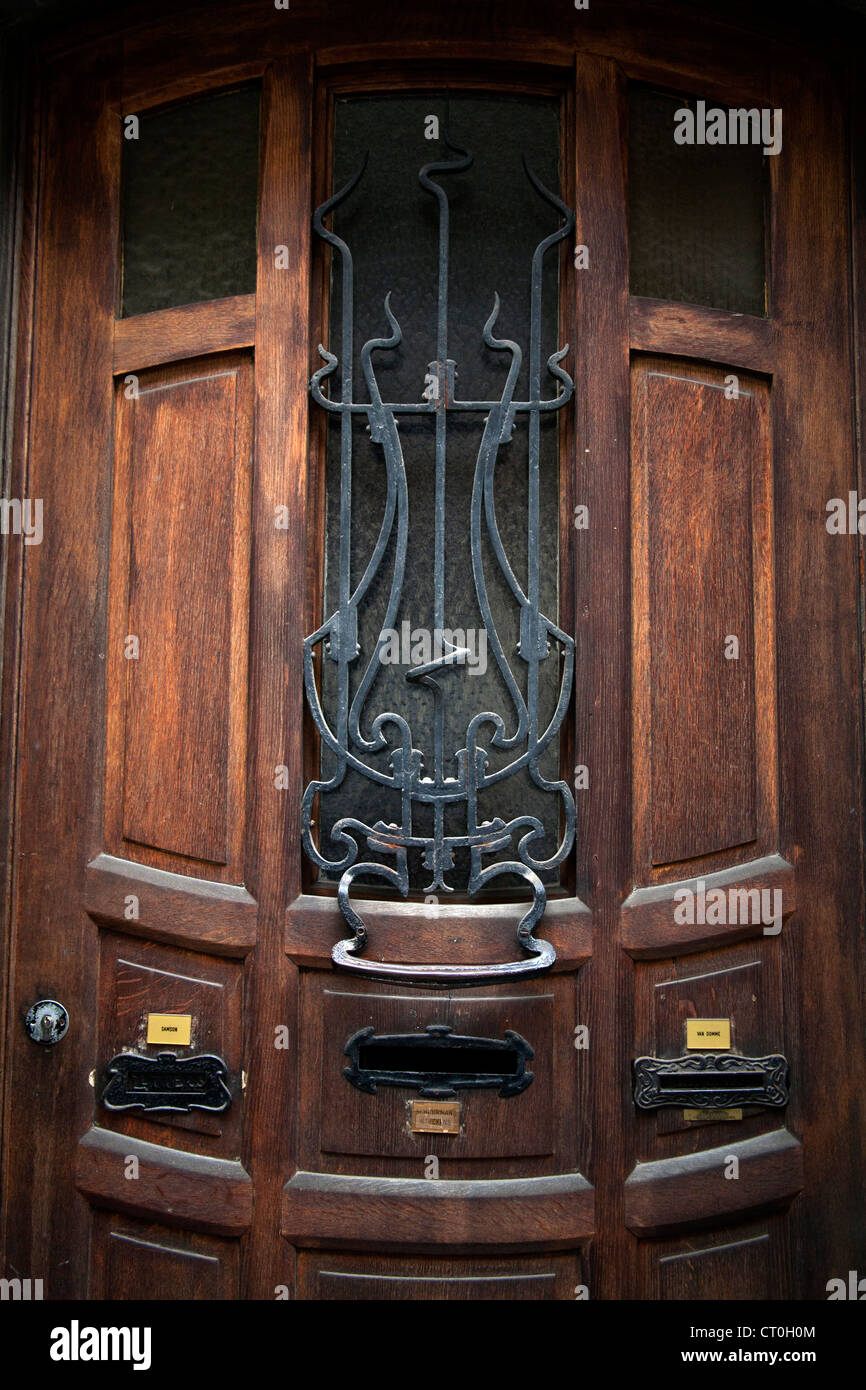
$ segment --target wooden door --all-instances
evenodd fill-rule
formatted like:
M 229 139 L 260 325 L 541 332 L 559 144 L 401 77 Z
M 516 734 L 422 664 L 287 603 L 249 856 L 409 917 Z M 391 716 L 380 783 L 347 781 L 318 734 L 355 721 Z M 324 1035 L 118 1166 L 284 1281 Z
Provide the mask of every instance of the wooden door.
M 366 51 L 364 28 L 348 7 L 334 48 L 333 18 L 249 15 L 249 32 L 227 6 L 201 21 L 139 29 L 44 56 L 30 221 L 22 262 L 16 459 L 21 495 L 45 500 L 42 544 L 10 551 L 5 712 L 15 771 L 5 1213 L 8 1270 L 44 1280 L 49 1298 L 535 1299 L 824 1297 L 827 1281 L 862 1262 L 857 1145 L 863 1122 L 862 961 L 854 950 L 862 908 L 857 539 L 829 534 L 824 504 L 854 486 L 844 120 L 832 68 L 720 30 L 710 49 L 688 37 L 661 58 L 640 19 L 628 40 L 601 24 L 589 53 L 579 23 L 539 50 L 535 20 L 522 15 L 496 52 L 457 10 L 408 17 L 399 54 Z M 368 932 L 363 950 L 329 878 L 304 850 L 325 826 L 323 743 L 304 694 L 305 662 L 324 703 L 352 628 L 328 608 L 343 487 L 310 380 L 334 345 L 336 281 L 311 219 L 332 192 L 353 97 L 450 93 L 455 127 L 462 97 L 547 102 L 555 112 L 561 216 L 550 203 L 541 235 L 563 230 L 553 323 L 573 388 L 552 437 L 559 519 L 545 523 L 557 573 L 544 643 L 575 665 L 556 757 L 565 786 L 551 824 L 564 850 L 534 930 L 555 961 L 517 939 L 530 877 L 448 897 L 449 877 L 361 883 L 346 894 Z M 784 147 L 767 162 L 765 301 L 750 312 L 637 291 L 639 207 L 628 205 L 629 92 L 650 88 L 784 110 Z M 128 123 L 246 88 L 259 94 L 253 242 L 228 294 L 206 253 L 194 300 L 134 310 L 131 283 Z M 739 1078 L 743 1059 L 783 1058 L 782 1087 L 719 1106 L 720 1055 Z M 146 1108 L 140 1096 L 205 1085 L 193 1059 L 217 1057 L 226 1091 L 217 1107 Z M 673 1081 L 682 1102 L 640 1109 L 633 1063 L 688 1060 Z M 49 998 L 66 1005 L 70 1030 L 55 1046 L 36 1044 L 21 1025 L 32 1003 Z M 448 544 L 469 543 L 468 495 L 447 507 Z M 538 652 L 540 621 L 526 584 L 518 642 Z M 385 822 L 372 860 L 399 864 L 401 826 Z M 369 787 L 348 795 L 338 814 L 382 819 Z M 422 168 L 432 157 L 423 121 L 399 132 Z M 452 392 L 441 353 L 416 402 Z M 119 1057 L 124 1110 L 106 1106 L 109 1065 Z M 687 1022 L 721 1024 L 721 1048 L 695 1041 Z M 125 1080 L 126 1057 L 149 1059 L 158 1080 Z M 425 1039 L 426 1087 L 412 1076 L 412 1048 Z M 170 1049 L 155 1016 L 190 1033 Z M 361 341 L 390 331 L 383 318 L 356 326 Z M 429 1048 L 468 1038 L 435 1068 Z M 686 1086 L 699 1055 L 714 1082 Z M 522 526 L 528 502 L 517 490 L 506 501 Z M 355 476 L 355 515 L 373 486 Z

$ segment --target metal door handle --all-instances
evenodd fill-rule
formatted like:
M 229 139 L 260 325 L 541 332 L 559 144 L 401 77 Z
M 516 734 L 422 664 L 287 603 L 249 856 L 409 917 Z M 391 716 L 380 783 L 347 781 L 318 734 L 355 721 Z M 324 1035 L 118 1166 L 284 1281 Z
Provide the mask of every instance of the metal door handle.
M 552 943 L 533 936 L 533 930 L 543 915 L 546 905 L 546 891 L 538 875 L 519 862 L 493 864 L 482 872 L 482 878 L 494 877 L 506 872 L 517 874 L 529 882 L 534 892 L 534 902 L 517 927 L 517 941 L 530 955 L 515 961 L 481 964 L 402 963 L 369 960 L 362 957 L 368 941 L 367 928 L 348 897 L 352 881 L 360 873 L 374 873 L 404 889 L 397 872 L 379 864 L 354 864 L 342 875 L 338 890 L 338 903 L 355 936 L 337 942 L 331 952 L 333 964 L 373 978 L 414 981 L 431 986 L 450 986 L 524 977 L 548 969 L 557 957 Z

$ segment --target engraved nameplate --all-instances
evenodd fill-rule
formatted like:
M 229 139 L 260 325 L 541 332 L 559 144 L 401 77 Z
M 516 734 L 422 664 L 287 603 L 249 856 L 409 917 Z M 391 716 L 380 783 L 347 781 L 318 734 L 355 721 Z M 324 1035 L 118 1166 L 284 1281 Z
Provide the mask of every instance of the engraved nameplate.
M 729 1019 L 704 1019 L 688 1018 L 686 1022 L 686 1049 L 729 1051 L 731 1046 L 731 1025 Z
M 410 1128 L 413 1133 L 433 1133 L 460 1134 L 460 1102 L 411 1101 L 410 1106 Z
M 189 1014 L 147 1014 L 147 1025 L 146 1040 L 147 1044 L 172 1044 L 176 1046 L 189 1046 L 191 1041 L 191 1032 L 192 1018 Z
M 691 1109 L 684 1109 L 683 1118 L 688 1123 L 717 1123 L 725 1121 L 739 1121 L 743 1119 L 743 1110 L 739 1108 L 726 1108 L 717 1110 Z

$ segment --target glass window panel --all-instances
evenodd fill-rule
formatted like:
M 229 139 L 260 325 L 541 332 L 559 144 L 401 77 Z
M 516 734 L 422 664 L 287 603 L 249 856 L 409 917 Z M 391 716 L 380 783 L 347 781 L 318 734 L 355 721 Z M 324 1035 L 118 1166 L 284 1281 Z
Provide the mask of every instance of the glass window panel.
M 559 194 L 559 103 L 553 98 L 425 95 L 346 98 L 336 103 L 333 188 L 343 187 L 369 151 L 365 174 L 356 189 L 328 222 L 353 250 L 355 398 L 368 400 L 359 357 L 365 339 L 389 334 L 383 304 L 387 291 L 404 337 L 399 349 L 374 354 L 378 381 L 385 401 L 420 401 L 429 364 L 436 359 L 438 217 L 436 200 L 418 184 L 419 169 L 428 162 L 457 159 L 443 139 L 449 124 L 453 141 L 474 155 L 466 172 L 433 175 L 448 193 L 450 213 L 449 356 L 456 364 L 458 399 L 500 399 L 511 355 L 485 347 L 481 334 L 498 292 L 502 305 L 494 334 L 518 342 L 524 352 L 515 400 L 529 396 L 530 267 L 536 244 L 561 224 L 561 216 L 533 190 L 522 167 L 521 154 L 548 188 Z M 482 672 L 484 634 L 470 566 L 470 500 L 485 415 L 447 414 L 444 626 L 475 633 L 476 670 L 456 667 L 439 678 L 445 690 L 445 775 L 457 775 L 456 752 L 465 747 L 468 722 L 481 710 L 500 713 L 510 733 L 515 727 L 514 709 L 488 643 Z M 407 718 L 428 772 L 433 760 L 433 701 L 429 689 L 405 675 L 424 653 L 411 634 L 433 630 L 434 490 L 434 416 L 399 416 L 399 430 L 408 481 L 409 521 L 406 574 L 396 623 L 401 659 L 382 668 L 367 700 L 362 730 L 380 713 L 393 710 Z M 383 451 L 371 443 L 364 418 L 356 419 L 353 442 L 351 559 L 353 587 L 364 572 L 381 525 L 385 493 Z M 504 546 L 519 581 L 526 587 L 528 430 L 526 415 L 518 418 L 511 443 L 501 448 L 494 478 L 497 519 Z M 542 414 L 540 453 L 541 612 L 558 621 L 559 414 Z M 399 795 L 350 770 L 337 790 L 320 796 L 318 843 L 335 858 L 329 830 L 344 815 L 400 823 Z M 561 798 L 536 786 L 525 771 L 479 795 L 479 819 L 535 814 L 547 830 L 538 858 L 553 854 L 559 839 Z M 485 534 L 482 549 L 492 614 L 510 665 L 525 695 L 527 665 L 515 655 L 520 636 L 519 610 Z M 341 484 L 339 420 L 330 419 L 328 432 L 325 615 L 338 606 Z M 360 659 L 350 667 L 350 701 L 379 639 L 390 589 L 395 538 L 359 614 Z M 559 347 L 558 248 L 545 257 L 542 302 L 542 363 Z M 539 726 L 545 728 L 556 706 L 561 670 L 558 646 L 555 641 L 539 672 Z M 332 261 L 329 346 L 339 354 L 341 302 L 340 264 Z M 337 665 L 326 657 L 322 663 L 322 703 L 333 712 L 337 696 Z M 432 878 L 419 849 L 409 853 L 411 888 L 422 892 Z M 458 848 L 448 883 L 459 890 L 468 882 L 469 852 Z M 540 758 L 543 776 L 558 778 L 559 748 L 555 739 Z M 413 811 L 416 834 L 432 834 L 433 808 L 417 805 Z M 445 833 L 465 830 L 465 805 L 445 811 Z M 515 754 L 490 748 L 489 728 L 483 740 L 493 768 L 504 766 Z M 425 117 L 438 116 L 440 139 L 425 139 Z M 542 397 L 556 395 L 556 381 L 543 370 Z M 362 840 L 362 858 L 393 864 L 393 857 L 368 852 Z M 364 756 L 387 772 L 388 752 Z M 515 857 L 512 849 L 484 857 L 486 862 Z M 334 761 L 324 752 L 321 775 L 331 775 Z M 339 396 L 338 374 L 330 392 Z
M 764 247 L 764 156 L 760 144 L 677 144 L 674 139 L 675 112 L 687 105 L 694 111 L 696 100 L 635 85 L 629 92 L 629 194 L 630 286 L 633 294 L 760 315 L 766 313 Z
M 123 316 L 195 302 L 254 292 L 256 279 L 256 229 L 258 160 L 259 87 L 255 86 L 198 99 L 162 112 L 140 114 L 138 139 L 124 139 L 123 238 Z

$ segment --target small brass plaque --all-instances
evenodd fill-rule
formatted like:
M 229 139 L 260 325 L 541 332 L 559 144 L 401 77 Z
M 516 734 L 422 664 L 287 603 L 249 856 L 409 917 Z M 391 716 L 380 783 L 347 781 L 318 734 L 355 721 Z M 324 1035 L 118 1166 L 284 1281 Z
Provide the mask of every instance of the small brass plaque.
M 435 1133 L 460 1134 L 460 1102 L 411 1101 L 411 1133 Z
M 191 1015 L 171 1014 L 147 1014 L 146 1044 L 172 1043 L 176 1046 L 189 1046 L 191 1042 L 191 1027 L 192 1019 Z
M 729 1019 L 699 1019 L 689 1018 L 686 1022 L 686 1045 L 687 1049 L 729 1051 L 731 1046 L 731 1027 Z
M 741 1108 L 729 1108 L 716 1110 L 696 1109 L 684 1109 L 683 1118 L 688 1123 L 734 1121 L 742 1120 L 743 1112 Z

